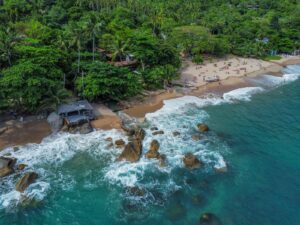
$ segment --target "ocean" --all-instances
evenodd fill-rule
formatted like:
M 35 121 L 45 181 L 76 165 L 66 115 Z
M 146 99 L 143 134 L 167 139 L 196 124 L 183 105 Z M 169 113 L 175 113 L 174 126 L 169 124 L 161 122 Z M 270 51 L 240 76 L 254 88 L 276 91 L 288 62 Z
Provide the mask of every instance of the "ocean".
M 284 77 L 265 75 L 249 79 L 249 87 L 237 89 L 220 96 L 210 95 L 201 98 L 190 96 L 165 101 L 163 108 L 153 113 L 147 114 L 143 126 L 146 132 L 143 148 L 144 153 L 148 151 L 151 141 L 155 139 L 160 143 L 159 153 L 167 155 L 167 167 L 161 167 L 156 159 L 147 159 L 143 156 L 137 163 L 115 162 L 122 150 L 111 145 L 107 138 L 128 140 L 122 132 L 116 130 L 106 131 L 96 131 L 85 135 L 60 133 L 45 138 L 41 144 L 29 144 L 16 149 L 8 148 L 0 152 L 0 156 L 7 155 L 17 158 L 18 162 L 28 164 L 25 170 L 1 179 L 0 194 L 0 224 L 56 225 L 65 224 L 95 225 L 156 224 L 166 225 L 177 224 L 200 224 L 200 218 L 203 213 L 212 213 L 220 220 L 213 224 L 234 225 L 300 225 L 300 78 L 300 65 L 292 65 L 284 69 Z M 22 174 L 29 171 L 36 171 L 39 176 L 37 182 L 33 184 L 22 194 L 14 190 L 15 184 Z M 194 153 L 204 164 L 200 169 L 190 170 L 185 168 L 182 160 L 185 153 Z M 193 140 L 192 135 L 198 135 L 197 123 L 206 123 L 210 128 L 210 132 L 201 135 L 200 140 Z M 153 135 L 151 130 L 154 126 L 165 132 L 161 135 Z M 218 170 L 227 166 L 227 172 L 218 172 Z M 179 136 L 172 135 L 175 131 L 180 132 Z

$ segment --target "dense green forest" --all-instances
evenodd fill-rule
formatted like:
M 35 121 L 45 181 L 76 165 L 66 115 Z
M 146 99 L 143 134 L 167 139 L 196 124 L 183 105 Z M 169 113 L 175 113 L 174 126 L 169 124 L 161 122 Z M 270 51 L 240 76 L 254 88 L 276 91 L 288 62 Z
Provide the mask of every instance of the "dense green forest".
M 71 95 L 75 95 L 92 100 L 104 99 L 119 100 L 138 94 L 144 89 L 154 89 L 162 87 L 165 82 L 176 77 L 181 64 L 180 55 L 191 57 L 195 62 L 201 62 L 204 56 L 220 56 L 230 53 L 237 55 L 253 57 L 266 57 L 272 50 L 281 53 L 290 53 L 300 48 L 300 4 L 298 0 L 167 0 L 5 0 L 0 1 L 0 109 L 9 108 L 24 112 L 33 112 L 55 106 Z

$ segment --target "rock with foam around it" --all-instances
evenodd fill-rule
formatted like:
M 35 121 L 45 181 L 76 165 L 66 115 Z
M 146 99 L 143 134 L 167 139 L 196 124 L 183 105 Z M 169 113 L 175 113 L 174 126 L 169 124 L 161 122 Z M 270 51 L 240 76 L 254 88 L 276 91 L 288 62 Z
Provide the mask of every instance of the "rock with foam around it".
M 193 169 L 200 168 L 202 166 L 202 162 L 195 156 L 191 153 L 189 153 L 185 155 L 183 159 L 184 164 L 186 168 Z
M 209 127 L 205 124 L 201 123 L 197 125 L 198 130 L 201 132 L 208 132 L 209 131 Z
M 159 166 L 162 167 L 166 167 L 167 165 L 167 158 L 165 154 L 160 154 L 158 158 L 159 162 Z
M 139 160 L 141 156 L 142 148 L 142 143 L 140 140 L 136 139 L 131 141 L 125 146 L 125 148 L 117 160 L 119 161 L 123 161 L 123 160 L 131 162 L 135 162 Z
M 125 141 L 121 139 L 115 141 L 115 145 L 118 147 L 121 147 L 125 145 Z
M 159 150 L 159 146 L 160 146 L 158 141 L 157 140 L 153 140 L 150 145 L 150 149 L 145 155 L 146 158 L 159 158 L 159 154 L 160 155 L 158 151 Z
M 4 177 L 9 175 L 13 173 L 14 171 L 14 169 L 13 168 L 16 162 L 16 160 L 17 159 L 13 158 L 0 157 L 0 177 Z
M 24 192 L 28 186 L 35 182 L 38 177 L 38 174 L 34 172 L 31 172 L 27 173 L 20 179 L 16 185 L 16 190 L 20 192 Z

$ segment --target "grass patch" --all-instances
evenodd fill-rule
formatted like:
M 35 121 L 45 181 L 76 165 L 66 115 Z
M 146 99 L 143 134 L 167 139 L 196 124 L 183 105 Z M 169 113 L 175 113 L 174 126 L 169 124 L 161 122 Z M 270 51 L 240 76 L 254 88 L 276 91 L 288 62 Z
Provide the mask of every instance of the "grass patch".
M 274 60 L 278 60 L 282 59 L 282 57 L 278 55 L 273 55 L 271 56 L 272 55 L 265 57 L 264 60 L 269 61 Z

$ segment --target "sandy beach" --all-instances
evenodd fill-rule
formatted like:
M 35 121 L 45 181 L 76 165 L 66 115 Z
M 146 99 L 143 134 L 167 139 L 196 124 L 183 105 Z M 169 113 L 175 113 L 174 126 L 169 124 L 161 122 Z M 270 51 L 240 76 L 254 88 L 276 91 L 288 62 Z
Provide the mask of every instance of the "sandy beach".
M 239 88 L 249 86 L 248 78 L 264 74 L 268 74 L 280 76 L 284 66 L 294 64 L 300 64 L 300 56 L 294 56 L 284 57 L 280 60 L 274 61 L 266 61 L 255 59 L 230 56 L 224 59 L 216 59 L 210 62 L 206 62 L 202 65 L 195 64 L 188 60 L 183 61 L 180 79 L 174 81 L 174 86 L 166 90 L 150 91 L 145 92 L 142 96 L 138 96 L 122 103 L 124 107 L 123 112 L 131 116 L 143 119 L 147 113 L 156 111 L 162 107 L 164 100 L 181 97 L 185 95 L 200 96 L 209 93 L 221 94 Z M 45 120 L 39 120 L 34 122 L 30 122 L 22 124 L 18 123 L 9 126 L 9 128 L 0 134 L 0 150 L 6 147 L 11 146 L 20 145 L 28 143 L 40 143 L 44 137 L 48 136 L 51 132 L 50 127 Z M 114 112 L 106 106 L 102 104 L 93 104 L 94 109 L 97 119 L 90 123 L 96 129 L 101 129 L 105 130 L 114 129 L 121 129 L 121 122 L 116 112 Z M 207 82 L 206 78 L 211 76 L 219 78 L 217 82 Z

